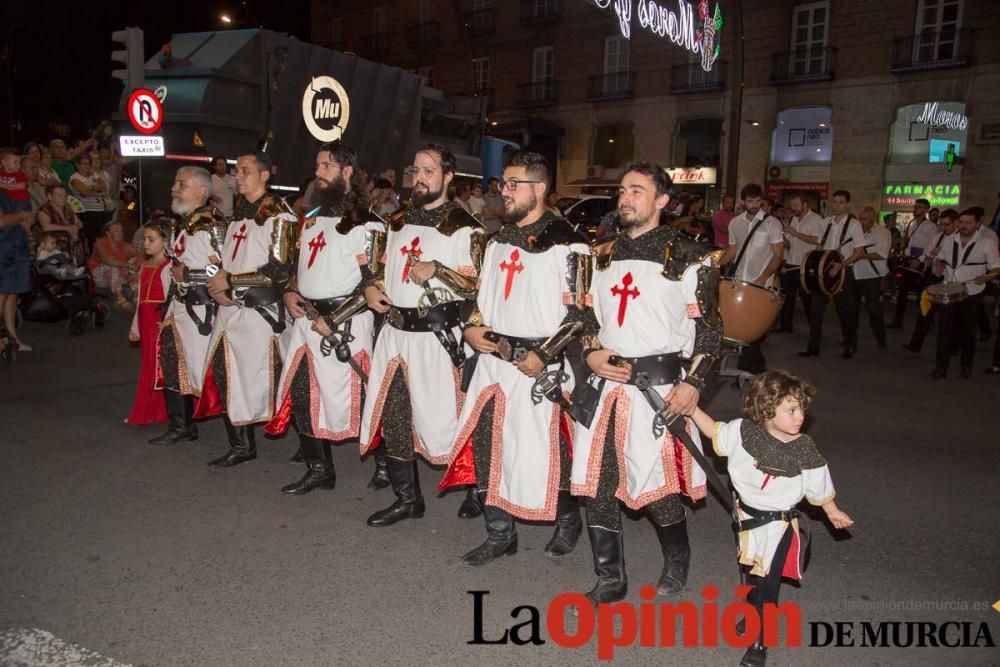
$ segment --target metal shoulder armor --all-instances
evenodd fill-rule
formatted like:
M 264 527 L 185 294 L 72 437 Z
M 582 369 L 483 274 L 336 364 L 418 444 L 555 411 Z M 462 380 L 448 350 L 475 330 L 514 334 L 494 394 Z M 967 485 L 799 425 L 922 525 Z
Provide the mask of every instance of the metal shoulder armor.
M 617 241 L 617 236 L 609 239 L 595 243 L 592 247 L 593 266 L 598 271 L 602 271 L 607 269 L 611 262 L 611 258 Z
M 483 229 L 478 220 L 467 211 L 460 206 L 456 206 L 444 216 L 443 220 L 437 225 L 436 229 L 442 234 L 450 237 L 459 229 L 467 227 L 475 229 Z
M 209 235 L 211 244 L 215 254 L 221 257 L 223 244 L 228 227 L 228 223 L 218 210 L 213 207 L 206 207 L 196 211 L 188 218 L 186 226 L 187 232 L 194 234 L 205 230 Z
M 694 264 L 701 264 L 706 257 L 711 257 L 712 265 L 717 269 L 718 261 L 723 251 L 715 251 L 707 249 L 702 245 L 685 236 L 678 234 L 669 240 L 664 248 L 663 265 L 662 275 L 669 280 L 674 281 L 680 280 L 687 269 Z
M 264 225 L 267 220 L 280 214 L 285 213 L 289 214 L 297 220 L 296 214 L 286 202 L 280 197 L 272 193 L 266 193 L 262 199 L 254 216 L 255 223 L 259 226 Z
M 593 256 L 574 252 L 570 252 L 567 257 L 567 267 L 566 274 L 567 290 L 570 296 L 570 304 L 581 310 L 589 305 L 587 301 L 592 278 Z

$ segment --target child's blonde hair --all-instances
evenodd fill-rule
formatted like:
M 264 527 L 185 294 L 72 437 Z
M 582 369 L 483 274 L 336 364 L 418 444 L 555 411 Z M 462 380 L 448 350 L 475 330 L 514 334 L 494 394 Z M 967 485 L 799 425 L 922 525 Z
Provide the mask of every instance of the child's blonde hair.
M 787 397 L 791 397 L 799 401 L 804 412 L 817 392 L 815 387 L 806 381 L 780 370 L 771 370 L 760 374 L 753 378 L 743 395 L 743 411 L 744 417 L 760 425 L 775 417 L 777 406 Z

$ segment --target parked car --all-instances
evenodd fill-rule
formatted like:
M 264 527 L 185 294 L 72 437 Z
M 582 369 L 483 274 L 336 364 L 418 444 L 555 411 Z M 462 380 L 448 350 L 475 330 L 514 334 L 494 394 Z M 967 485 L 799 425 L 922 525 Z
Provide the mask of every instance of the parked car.
M 592 240 L 596 238 L 597 229 L 603 217 L 617 208 L 617 196 L 613 197 L 605 195 L 582 195 L 573 203 L 563 210 L 564 217 L 572 224 L 577 231 L 582 233 Z

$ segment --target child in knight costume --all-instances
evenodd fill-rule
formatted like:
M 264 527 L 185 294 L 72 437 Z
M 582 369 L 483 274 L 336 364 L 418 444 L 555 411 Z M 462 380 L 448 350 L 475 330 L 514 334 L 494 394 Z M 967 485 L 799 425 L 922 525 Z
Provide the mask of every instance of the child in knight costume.
M 295 424 L 308 470 L 302 479 L 282 488 L 283 494 L 302 495 L 316 488 L 334 488 L 335 473 L 330 450 L 332 442 L 356 438 L 359 434 L 364 386 L 370 362 L 373 334 L 373 317 L 360 290 L 371 259 L 372 233 L 366 229 L 367 199 L 356 153 L 340 142 L 321 145 L 316 158 L 317 215 L 306 220 L 300 233 L 296 273 L 286 288 L 284 302 L 294 321 L 284 335 L 285 360 L 280 381 L 276 415 L 263 429 L 272 436 L 284 433 L 291 422 Z
M 384 242 L 384 262 L 379 264 L 378 272 L 366 281 L 365 294 L 369 307 L 388 316 L 376 342 L 361 426 L 361 450 L 363 455 L 384 441 L 390 478 L 396 499 L 391 506 L 369 516 L 368 525 L 387 526 L 404 519 L 423 517 L 425 506 L 417 478 L 416 453 L 435 464 L 449 464 L 454 456 L 453 445 L 463 400 L 460 369 L 467 358 L 461 331 L 460 307 L 464 300 L 474 298 L 484 242 L 482 226 L 456 202 L 447 202 L 447 189 L 454 177 L 455 157 L 443 146 L 429 145 L 417 150 L 413 172 L 413 205 L 392 216 Z M 475 516 L 479 509 L 467 510 L 464 503 L 459 516 Z
M 556 531 L 544 551 L 553 558 L 573 551 L 583 527 L 577 504 L 569 492 L 570 458 L 570 429 L 566 411 L 574 374 L 562 350 L 582 328 L 590 263 L 588 243 L 566 221 L 545 210 L 545 195 L 551 183 L 551 170 L 539 154 L 526 152 L 509 155 L 503 175 L 504 226 L 489 239 L 482 263 L 476 309 L 468 320 L 465 336 L 477 353 L 474 366 L 466 365 L 468 392 L 459 421 L 460 426 L 453 448 L 459 451 L 440 487 L 475 482 L 486 519 L 487 541 L 463 557 L 463 564 L 477 567 L 518 549 L 514 518 L 535 521 L 556 521 Z
M 718 272 L 714 256 L 672 227 L 659 222 L 669 198 L 670 180 L 661 167 L 643 161 L 626 166 L 619 191 L 620 228 L 614 237 L 593 247 L 594 271 L 589 295 L 600 334 L 583 336 L 583 350 L 592 374 L 586 382 L 578 383 L 573 396 L 573 414 L 578 422 L 574 438 L 572 493 L 590 498 L 587 504 L 587 520 L 598 583 L 587 595 L 594 604 L 624 599 L 627 588 L 618 500 L 634 510 L 646 509 L 653 521 L 665 561 L 657 590 L 661 595 L 677 595 L 687 581 L 690 553 L 681 493 L 696 501 L 706 495 L 706 476 L 677 436 L 666 428 L 681 428 L 674 418 L 692 414 L 719 353 L 723 325 L 718 310 Z M 696 430 L 687 425 L 692 446 L 700 448 Z M 691 358 L 690 369 L 684 372 L 681 359 Z
M 221 260 L 222 244 L 227 224 L 219 212 L 208 204 L 211 193 L 211 177 L 205 169 L 198 167 L 181 167 L 177 172 L 171 192 L 173 212 L 181 217 L 180 223 L 171 229 L 167 252 L 172 261 L 172 283 L 160 332 L 158 360 L 168 418 L 168 430 L 162 435 L 151 440 L 149 444 L 166 445 L 197 438 L 197 431 L 193 421 L 195 398 L 201 395 L 210 336 L 218 306 L 209 295 L 206 286 L 208 266 L 218 266 Z
M 252 424 L 271 420 L 282 359 L 279 336 L 286 328 L 286 312 L 282 296 L 292 268 L 291 260 L 297 233 L 297 218 L 284 201 L 266 191 L 271 169 L 270 159 L 265 153 L 243 155 L 238 159 L 235 177 L 241 196 L 223 242 L 222 265 L 206 282 L 209 294 L 220 306 L 212 331 L 203 391 L 196 410 L 196 418 L 224 413 L 230 448 L 226 454 L 208 463 L 213 469 L 230 467 L 257 458 Z
M 853 525 L 853 520 L 834 503 L 835 492 L 827 464 L 810 437 L 800 432 L 806 410 L 814 394 L 813 386 L 781 371 L 769 371 L 755 377 L 743 398 L 744 418 L 726 422 L 717 422 L 698 408 L 692 417 L 700 430 L 712 436 L 715 453 L 728 458 L 727 469 L 738 496 L 739 536 L 739 563 L 749 569 L 748 583 L 754 587 L 747 599 L 763 615 L 764 604 L 777 604 L 781 578 L 801 579 L 805 554 L 808 546 L 808 518 L 794 507 L 804 498 L 823 509 L 834 528 L 843 529 Z M 740 666 L 763 667 L 767 650 L 759 636 L 746 652 Z

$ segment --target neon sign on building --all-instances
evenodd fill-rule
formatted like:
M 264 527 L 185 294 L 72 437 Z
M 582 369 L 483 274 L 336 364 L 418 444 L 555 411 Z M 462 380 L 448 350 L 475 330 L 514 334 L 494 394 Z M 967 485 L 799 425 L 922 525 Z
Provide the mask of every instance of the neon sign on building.
M 958 206 L 962 186 L 958 184 L 890 184 L 885 185 L 884 192 L 886 204 L 897 206 L 912 206 L 918 198 L 924 198 L 928 200 L 931 206 Z
M 598 8 L 607 9 L 613 5 L 622 36 L 630 40 L 633 13 L 634 9 L 640 27 L 655 35 L 668 38 L 674 43 L 695 54 L 701 54 L 701 67 L 709 72 L 720 54 L 719 34 L 723 25 L 721 10 L 716 2 L 714 12 L 710 12 L 708 0 L 700 0 L 697 5 L 699 15 L 696 20 L 693 5 L 685 0 L 677 0 L 678 10 L 674 11 L 651 0 L 592 0 Z

